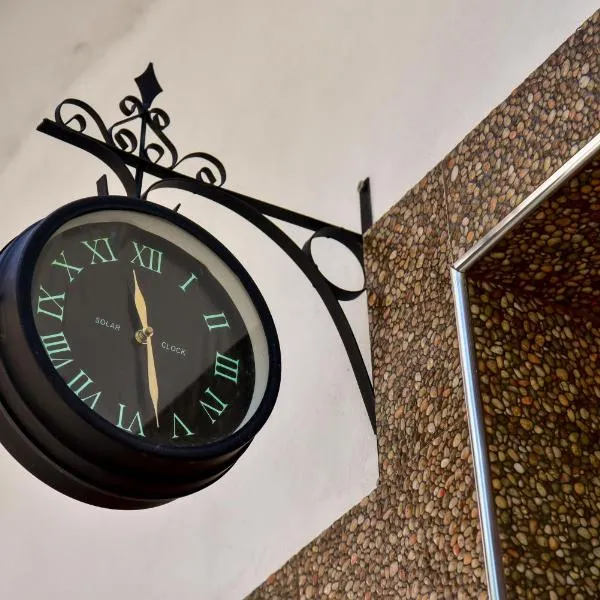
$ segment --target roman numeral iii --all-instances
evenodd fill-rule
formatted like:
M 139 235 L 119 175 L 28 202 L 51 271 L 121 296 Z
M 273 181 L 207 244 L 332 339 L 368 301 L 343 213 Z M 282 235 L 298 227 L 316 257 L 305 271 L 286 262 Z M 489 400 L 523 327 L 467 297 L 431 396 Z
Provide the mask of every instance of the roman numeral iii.
M 115 256 L 109 242 L 108 238 L 104 237 L 93 240 L 91 243 L 87 241 L 82 241 L 81 243 L 92 252 L 91 263 L 92 265 L 101 263 L 114 262 L 118 260 Z
M 239 360 L 235 360 L 228 356 L 217 352 L 216 357 L 214 372 L 215 375 L 230 380 L 237 384 L 238 380 L 239 366 Z
M 147 246 L 138 244 L 137 242 L 133 241 L 133 243 L 136 255 L 131 261 L 131 263 L 136 264 L 142 267 L 160 274 L 162 268 L 163 252 Z

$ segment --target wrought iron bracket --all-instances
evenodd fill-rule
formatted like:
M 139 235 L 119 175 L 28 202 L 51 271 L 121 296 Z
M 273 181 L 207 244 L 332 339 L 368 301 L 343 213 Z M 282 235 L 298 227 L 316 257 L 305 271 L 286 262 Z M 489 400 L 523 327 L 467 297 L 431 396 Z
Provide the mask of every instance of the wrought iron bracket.
M 318 219 L 223 188 L 226 178 L 225 166 L 215 157 L 205 152 L 192 152 L 180 158 L 175 146 L 165 133 L 170 121 L 169 115 L 160 108 L 152 107 L 153 101 L 162 90 L 151 62 L 144 72 L 135 79 L 140 96 L 128 95 L 118 104 L 124 118 L 108 127 L 90 104 L 68 97 L 55 108 L 54 120 L 44 119 L 37 130 L 82 149 L 100 159 L 118 178 L 128 196 L 146 200 L 152 191 L 167 188 L 184 190 L 211 200 L 235 212 L 257 228 L 279 246 L 294 262 L 309 280 L 320 296 L 336 327 L 346 350 L 372 426 L 375 432 L 375 402 L 371 381 L 353 332 L 339 302 L 356 299 L 365 290 L 346 290 L 330 282 L 321 272 L 312 256 L 311 245 L 314 238 L 327 237 L 339 242 L 354 254 L 364 271 L 363 256 L 363 234 L 372 224 L 372 215 L 369 179 L 359 182 L 359 189 L 362 233 L 353 232 Z M 280 227 L 267 217 L 295 225 L 314 232 L 301 249 Z M 97 183 L 98 195 L 108 195 L 107 176 L 102 176 Z M 158 179 L 143 191 L 143 180 L 146 173 Z M 184 169 L 193 162 L 197 163 L 193 174 L 185 174 Z M 94 126 L 97 135 L 89 134 Z M 133 131 L 134 124 L 138 127 L 138 132 Z

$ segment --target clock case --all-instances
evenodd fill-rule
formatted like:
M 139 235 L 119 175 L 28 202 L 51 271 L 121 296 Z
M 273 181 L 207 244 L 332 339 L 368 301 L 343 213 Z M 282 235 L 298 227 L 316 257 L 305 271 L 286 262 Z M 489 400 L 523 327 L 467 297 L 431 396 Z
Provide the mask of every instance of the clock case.
M 256 285 L 238 260 L 214 237 L 196 224 L 173 211 L 149 202 L 122 196 L 105 196 L 84 199 L 65 205 L 29 228 L 7 245 L 0 254 L 0 440 L 13 456 L 34 475 L 60 492 L 87 503 L 109 508 L 136 509 L 160 505 L 199 490 L 215 482 L 233 466 L 265 423 L 273 409 L 279 388 L 281 367 L 280 350 L 275 326 L 265 301 Z M 128 210 L 163 218 L 194 236 L 218 255 L 238 277 L 255 305 L 266 335 L 269 357 L 269 376 L 264 396 L 256 412 L 243 427 L 221 440 L 196 447 L 166 447 L 154 444 L 124 432 L 97 415 L 74 394 L 54 369 L 44 349 L 34 324 L 31 296 L 33 273 L 40 252 L 53 233 L 67 221 L 98 210 Z

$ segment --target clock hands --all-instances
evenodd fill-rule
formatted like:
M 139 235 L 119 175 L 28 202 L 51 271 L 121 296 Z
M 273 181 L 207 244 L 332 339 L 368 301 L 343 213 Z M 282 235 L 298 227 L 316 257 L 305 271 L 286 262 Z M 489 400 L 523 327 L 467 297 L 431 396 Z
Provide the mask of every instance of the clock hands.
M 135 271 L 133 269 L 134 287 L 134 301 L 135 305 L 141 325 L 141 329 L 135 333 L 135 337 L 138 342 L 146 346 L 147 353 L 148 382 L 150 395 L 154 408 L 157 425 L 159 428 L 158 407 L 159 392 L 152 343 L 152 336 L 154 332 L 152 328 L 148 325 L 147 308 L 145 300 L 138 283 Z

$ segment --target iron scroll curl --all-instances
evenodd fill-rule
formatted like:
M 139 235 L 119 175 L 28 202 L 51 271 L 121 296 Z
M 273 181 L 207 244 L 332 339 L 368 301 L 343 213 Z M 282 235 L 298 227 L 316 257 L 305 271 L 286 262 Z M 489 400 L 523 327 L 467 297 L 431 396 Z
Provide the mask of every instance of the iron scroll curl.
M 83 135 L 121 153 L 166 170 L 174 169 L 193 160 L 201 161 L 193 176 L 203 182 L 218 186 L 224 185 L 226 178 L 226 171 L 223 163 L 209 153 L 203 152 L 192 152 L 180 158 L 176 147 L 165 132 L 171 122 L 168 113 L 161 108 L 151 106 L 156 96 L 163 91 L 157 80 L 152 63 L 150 63 L 144 72 L 135 79 L 141 97 L 130 94 L 124 97 L 119 103 L 119 109 L 125 117 L 108 126 L 96 111 L 86 102 L 72 98 L 65 99 L 56 108 L 54 113 L 55 123 L 63 128 Z M 140 193 L 141 173 L 150 169 L 136 168 L 137 197 Z M 97 132 L 96 136 L 91 134 L 91 122 L 95 125 Z M 139 132 L 135 132 L 132 127 L 139 123 Z M 70 117 L 67 108 L 72 109 Z
M 302 249 L 311 259 L 316 267 L 316 262 L 312 254 L 312 243 L 314 239 L 321 238 L 327 238 L 332 239 L 342 244 L 355 256 L 359 263 L 364 274 L 362 240 L 358 241 L 355 235 L 339 227 L 329 226 L 318 230 L 307 240 Z M 359 297 L 365 290 L 364 285 L 361 289 L 355 290 L 349 290 L 339 287 L 328 279 L 329 285 L 336 297 L 340 301 L 350 301 Z

